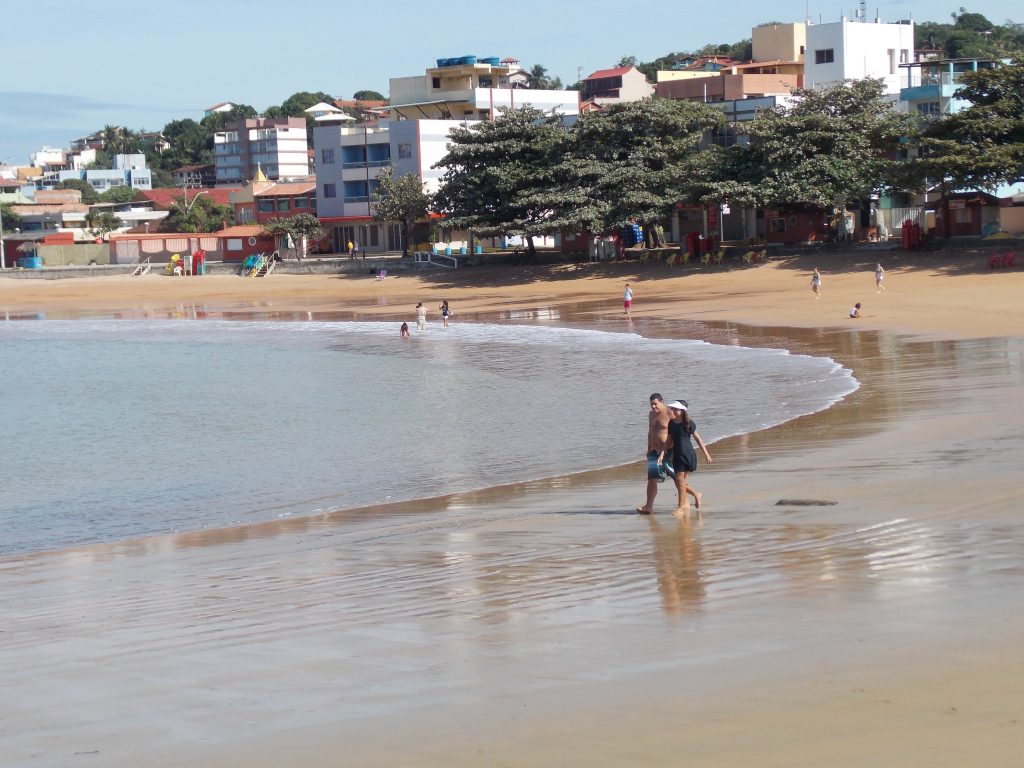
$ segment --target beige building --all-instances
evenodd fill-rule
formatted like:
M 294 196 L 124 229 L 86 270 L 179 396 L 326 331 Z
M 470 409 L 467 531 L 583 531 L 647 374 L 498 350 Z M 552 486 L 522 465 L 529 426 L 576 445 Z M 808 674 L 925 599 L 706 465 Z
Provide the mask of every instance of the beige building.
M 784 24 L 778 23 L 765 24 L 752 29 L 752 54 L 754 62 L 780 61 L 791 62 L 803 62 L 806 46 L 806 24 L 802 22 Z

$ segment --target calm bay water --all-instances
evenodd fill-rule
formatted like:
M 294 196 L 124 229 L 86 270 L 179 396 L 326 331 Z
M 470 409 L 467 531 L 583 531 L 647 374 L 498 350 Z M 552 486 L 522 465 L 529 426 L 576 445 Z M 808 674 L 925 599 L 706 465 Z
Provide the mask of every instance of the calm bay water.
M 689 340 L 648 339 L 634 334 L 528 325 L 455 324 L 399 340 L 394 323 L 88 319 L 0 323 L 0 372 L 6 388 L 0 406 L 5 448 L 4 488 L 0 493 L 0 553 L 34 551 L 152 534 L 224 526 L 454 492 L 616 465 L 641 458 L 645 444 L 648 394 L 688 399 L 705 441 L 755 430 L 823 409 L 857 387 L 851 373 L 831 360 Z

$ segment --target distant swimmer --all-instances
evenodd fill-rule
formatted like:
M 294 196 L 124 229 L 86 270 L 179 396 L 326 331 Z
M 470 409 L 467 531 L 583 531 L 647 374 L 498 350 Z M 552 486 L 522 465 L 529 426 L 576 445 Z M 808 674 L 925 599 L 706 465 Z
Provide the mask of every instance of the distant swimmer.
M 636 507 L 637 512 L 643 514 L 652 514 L 654 501 L 657 494 L 658 483 L 665 480 L 666 468 L 664 463 L 669 439 L 668 427 L 671 418 L 660 393 L 652 393 L 650 399 L 649 425 L 646 456 L 647 468 L 646 503 L 641 507 Z
M 815 268 L 811 279 L 810 286 L 815 295 L 815 298 L 820 298 L 821 276 L 818 268 Z
M 406 338 L 410 337 L 410 330 L 407 322 L 402 322 L 400 329 L 400 334 L 402 338 Z
M 687 483 L 687 475 L 697 470 L 697 460 L 696 453 L 691 442 L 691 438 L 696 441 L 708 464 L 713 463 L 710 453 L 697 432 L 696 423 L 689 418 L 688 405 L 685 401 L 677 400 L 667 405 L 672 417 L 668 426 L 669 440 L 672 452 L 672 461 L 674 472 L 674 479 L 678 494 L 677 508 L 674 513 L 677 517 L 685 517 L 689 512 L 690 506 L 687 494 L 693 496 L 695 507 L 699 512 L 703 495 Z
M 876 263 L 875 275 L 876 289 L 876 293 L 879 293 L 885 290 L 883 283 L 885 273 L 880 263 Z

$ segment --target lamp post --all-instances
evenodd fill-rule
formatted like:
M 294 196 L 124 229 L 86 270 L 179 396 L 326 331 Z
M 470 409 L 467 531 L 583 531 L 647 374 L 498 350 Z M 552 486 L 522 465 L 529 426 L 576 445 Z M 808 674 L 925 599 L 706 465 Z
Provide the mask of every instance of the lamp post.
M 183 194 L 185 202 L 184 213 L 187 216 L 198 197 L 208 193 L 204 190 L 201 190 L 189 201 L 187 193 L 188 186 L 183 186 Z

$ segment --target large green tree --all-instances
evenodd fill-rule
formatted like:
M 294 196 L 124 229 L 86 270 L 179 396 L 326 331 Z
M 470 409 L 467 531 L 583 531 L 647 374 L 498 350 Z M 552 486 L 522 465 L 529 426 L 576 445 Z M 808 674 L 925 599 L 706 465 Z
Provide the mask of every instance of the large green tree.
M 224 225 L 233 223 L 234 212 L 230 206 L 216 203 L 203 193 L 191 197 L 183 196 L 176 198 L 161 228 L 165 231 L 174 232 L 218 232 Z
M 137 194 L 137 190 L 130 186 L 121 185 L 111 187 L 98 196 L 99 202 L 116 203 L 125 203 L 132 202 L 135 198 Z
M 948 188 L 992 189 L 1001 184 L 1010 184 L 1024 181 L 1024 60 L 1009 64 L 964 74 L 956 96 L 971 103 L 965 110 L 935 120 L 925 130 L 922 137 L 919 165 L 926 176 L 933 182 L 945 183 Z
M 93 237 L 103 237 L 108 233 L 124 226 L 122 221 L 113 213 L 105 211 L 90 210 L 85 219 L 88 230 Z
M 91 184 L 83 179 L 67 179 L 60 182 L 56 185 L 55 189 L 61 189 L 78 190 L 81 194 L 81 202 L 85 204 L 90 205 L 99 201 L 99 194 Z
M 893 109 L 884 97 L 882 81 L 868 78 L 825 89 L 796 91 L 792 104 L 766 110 L 741 127 L 749 143 L 740 143 L 721 155 L 719 167 L 715 171 L 720 181 L 709 183 L 704 199 L 728 199 L 767 207 L 795 205 L 821 209 L 844 207 L 848 201 L 860 200 L 906 182 L 907 161 L 899 159 L 901 142 L 914 131 L 909 117 Z
M 195 120 L 187 118 L 166 123 L 162 133 L 171 146 L 160 158 L 160 167 L 171 170 L 188 165 L 213 163 L 213 133 Z
M 307 213 L 301 213 L 290 217 L 274 219 L 263 224 L 263 231 L 280 238 L 290 237 L 294 247 L 302 248 L 299 258 L 303 258 L 305 254 L 305 246 L 309 241 L 321 238 L 324 234 L 321 223 L 317 217 Z M 302 238 L 306 238 L 305 244 Z
M 381 171 L 378 177 L 378 185 L 374 190 L 371 197 L 375 219 L 379 221 L 388 222 L 395 221 L 399 223 L 402 231 L 402 240 L 403 256 L 408 255 L 408 245 L 412 238 L 412 227 L 419 221 L 428 217 L 433 198 L 426 190 L 422 180 L 418 175 L 411 173 L 395 178 L 393 166 Z
M 535 109 L 503 110 L 495 120 L 451 129 L 448 154 L 433 167 L 445 169 L 440 188 L 434 197 L 436 212 L 446 215 L 446 226 L 459 229 L 472 229 L 480 235 L 518 235 L 526 238 L 530 255 L 536 251 L 532 237 L 558 229 L 552 222 L 549 197 L 554 180 L 553 167 L 560 159 L 567 135 L 559 118 L 546 115 Z
M 11 203 L 0 203 L 0 220 L 5 231 L 9 231 L 23 227 L 23 219 L 21 215 L 13 211 Z
M 567 149 L 555 170 L 556 185 L 555 196 L 547 201 L 556 213 L 551 222 L 560 228 L 598 232 L 620 227 L 632 221 L 648 226 L 664 222 L 677 202 L 692 197 L 694 183 L 703 173 L 704 160 L 699 150 L 703 136 L 725 123 L 721 111 L 701 103 L 663 99 L 655 97 L 611 106 L 606 112 L 582 115 L 572 129 Z

